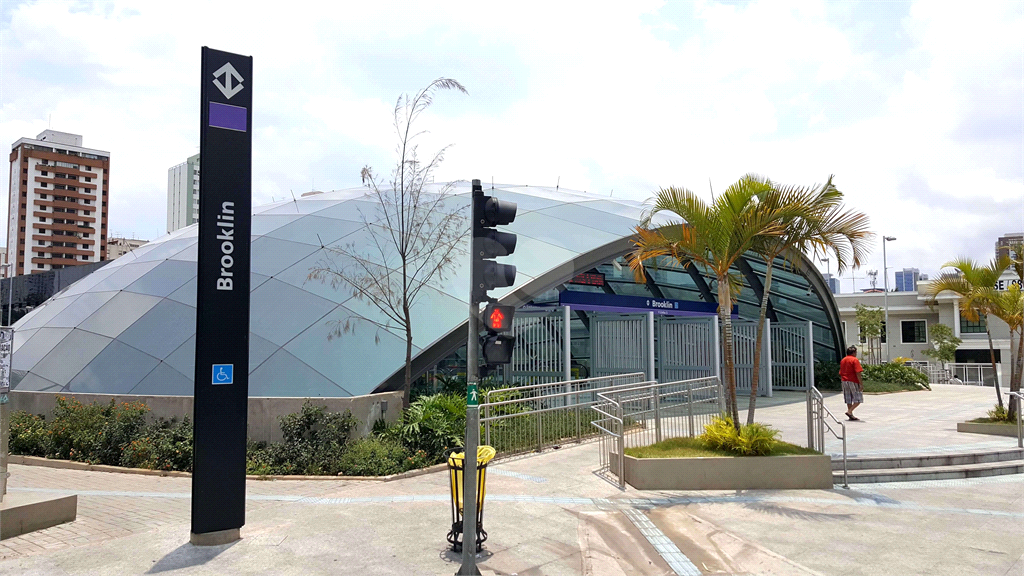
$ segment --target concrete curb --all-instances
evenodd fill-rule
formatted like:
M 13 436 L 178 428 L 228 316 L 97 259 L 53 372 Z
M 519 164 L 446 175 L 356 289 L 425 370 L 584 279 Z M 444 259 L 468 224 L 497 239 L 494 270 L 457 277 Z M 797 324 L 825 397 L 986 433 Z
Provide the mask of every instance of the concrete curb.
M 192 477 L 191 472 L 144 469 L 86 463 L 81 462 L 20 455 L 10 455 L 8 462 L 12 464 L 74 470 L 109 472 L 150 476 L 177 477 Z M 403 473 L 385 476 L 341 476 L 269 475 L 246 475 L 247 480 L 283 481 L 292 480 L 335 480 L 385 482 L 423 475 L 441 471 L 447 469 L 447 464 L 443 463 L 425 468 L 407 471 Z
M 1002 436 L 1017 437 L 1017 424 L 984 423 L 972 422 L 959 422 L 957 425 L 957 431 L 963 433 L 970 433 Z

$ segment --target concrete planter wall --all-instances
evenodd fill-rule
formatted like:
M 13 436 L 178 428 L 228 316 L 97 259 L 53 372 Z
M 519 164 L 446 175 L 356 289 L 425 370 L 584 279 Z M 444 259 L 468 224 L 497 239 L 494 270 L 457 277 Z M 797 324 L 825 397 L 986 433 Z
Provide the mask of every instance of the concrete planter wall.
M 153 396 L 41 392 L 12 390 L 10 396 L 11 410 L 24 410 L 33 414 L 41 414 L 49 417 L 56 404 L 56 396 L 74 397 L 84 404 L 96 403 L 144 402 L 150 409 L 149 420 L 193 417 L 193 396 Z M 382 417 L 390 423 L 397 421 L 401 414 L 403 396 L 401 391 L 349 397 L 309 398 L 314 404 L 324 406 L 331 412 L 343 412 L 348 409 L 359 422 L 355 432 L 357 437 L 369 436 L 375 421 Z M 248 402 L 247 431 L 249 440 L 274 442 L 283 440 L 278 420 L 282 416 L 299 411 L 307 398 L 283 397 L 249 397 Z
M 1017 437 L 1018 433 L 1016 424 L 991 423 L 961 422 L 956 424 L 958 432 Z
M 636 458 L 626 455 L 624 465 L 625 481 L 635 488 L 645 490 L 738 490 L 761 489 L 829 489 L 833 487 L 831 459 L 828 455 L 794 455 L 767 457 L 652 458 Z M 617 466 L 617 454 L 612 454 L 611 465 Z

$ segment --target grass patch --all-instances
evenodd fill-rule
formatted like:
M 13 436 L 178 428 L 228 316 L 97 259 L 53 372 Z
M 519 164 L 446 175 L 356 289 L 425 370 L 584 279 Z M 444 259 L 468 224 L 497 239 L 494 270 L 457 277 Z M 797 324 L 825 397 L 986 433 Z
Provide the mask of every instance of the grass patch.
M 638 458 L 673 458 L 696 457 L 738 457 L 736 453 L 725 450 L 708 448 L 700 438 L 673 438 L 650 446 L 638 448 L 629 448 L 625 450 L 626 454 Z M 803 455 L 815 455 L 820 454 L 814 450 L 777 440 L 768 456 Z
M 1007 426 L 1012 426 L 1016 427 L 1016 421 L 1010 421 L 1002 419 L 998 419 L 990 417 L 981 417 L 967 421 L 971 423 L 995 424 L 999 424 Z
M 925 388 L 915 383 L 885 382 L 864 378 L 863 383 L 864 393 L 883 393 L 907 391 L 915 391 L 924 390 Z

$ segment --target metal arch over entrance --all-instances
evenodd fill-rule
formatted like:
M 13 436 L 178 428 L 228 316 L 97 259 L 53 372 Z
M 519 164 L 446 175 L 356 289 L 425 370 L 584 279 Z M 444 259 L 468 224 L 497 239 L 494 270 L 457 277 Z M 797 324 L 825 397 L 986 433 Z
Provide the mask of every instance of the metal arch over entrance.
M 633 249 L 634 236 L 627 236 L 608 243 L 598 248 L 582 254 L 536 277 L 526 284 L 500 298 L 499 303 L 520 308 L 529 304 L 541 295 L 555 288 L 564 288 L 565 284 L 578 275 L 621 258 Z M 836 358 L 840 357 L 844 343 L 838 309 L 828 290 L 813 264 L 804 255 L 791 255 L 788 260 L 800 262 L 792 269 L 806 279 L 808 295 L 812 293 L 818 297 L 827 323 L 819 328 L 831 332 L 831 346 L 824 345 L 832 351 Z M 414 379 L 418 378 L 443 359 L 453 354 L 465 345 L 466 327 L 464 323 L 455 327 L 413 358 L 412 370 Z M 701 273 L 692 265 L 688 263 L 679 269 L 693 279 L 696 287 L 704 301 L 713 304 L 706 299 L 713 294 Z M 405 369 L 399 368 L 376 388 L 377 392 L 402 389 Z M 771 301 L 776 295 L 776 286 L 782 282 L 773 282 Z M 777 302 L 772 302 L 774 312 L 781 312 Z M 563 373 L 562 379 L 570 379 Z M 756 258 L 748 254 L 747 259 Z M 549 378 L 554 379 L 553 370 Z M 819 342 L 819 351 L 823 343 Z

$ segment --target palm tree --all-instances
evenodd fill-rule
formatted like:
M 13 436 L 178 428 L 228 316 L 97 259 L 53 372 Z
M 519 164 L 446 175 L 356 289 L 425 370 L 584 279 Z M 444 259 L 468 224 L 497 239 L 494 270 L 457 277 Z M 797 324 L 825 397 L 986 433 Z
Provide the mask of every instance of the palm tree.
M 985 298 L 989 301 L 989 308 L 990 314 L 1005 322 L 1009 326 L 1011 345 L 1011 369 L 1010 388 L 1011 392 L 1019 392 L 1021 385 L 1021 364 L 1024 352 L 1024 293 L 1019 285 L 1014 284 L 1007 291 L 1000 291 L 991 287 L 986 290 Z M 1016 411 L 1020 408 L 1016 398 L 1011 396 L 1009 402 L 1009 412 L 1008 416 L 1012 421 L 1016 416 Z M 1014 350 L 1014 337 L 1017 338 L 1017 349 Z
M 830 254 L 838 266 L 837 273 L 842 273 L 848 266 L 859 267 L 869 250 L 868 243 L 873 236 L 869 229 L 868 217 L 862 213 L 842 209 L 843 194 L 834 186 L 832 175 L 824 185 L 811 187 L 784 187 L 773 184 L 769 179 L 762 180 L 770 187 L 757 197 L 760 202 L 778 213 L 790 212 L 783 222 L 783 234 L 759 237 L 752 248 L 767 262 L 757 328 L 747 422 L 753 424 L 759 378 L 763 334 L 772 279 L 773 263 L 780 256 L 791 266 L 799 266 L 803 254 L 823 255 Z
M 721 321 L 727 406 L 738 431 L 739 422 L 736 398 L 731 314 L 732 310 L 732 283 L 729 268 L 762 237 L 781 235 L 784 231 L 783 222 L 792 215 L 792 207 L 772 207 L 757 201 L 758 195 L 768 192 L 771 186 L 758 176 L 746 175 L 708 204 L 688 189 L 675 187 L 661 188 L 651 200 L 652 207 L 645 212 L 638 227 L 634 250 L 627 255 L 627 260 L 639 283 L 645 280 L 644 260 L 668 255 L 685 265 L 688 261 L 713 274 L 717 280 L 718 314 Z M 680 218 L 658 228 L 651 227 L 654 216 L 668 212 Z
M 1011 263 L 1009 259 L 1004 257 L 991 262 L 985 267 L 969 257 L 960 257 L 944 264 L 942 268 L 951 268 L 955 270 L 941 273 L 938 279 L 929 284 L 927 292 L 930 299 L 930 304 L 934 304 L 937 294 L 947 290 L 953 292 L 960 296 L 960 304 L 961 312 L 968 321 L 977 322 L 981 316 L 993 312 L 992 289 L 1001 275 Z M 997 374 L 994 348 L 989 325 L 986 321 L 986 329 L 990 350 L 990 355 L 998 407 L 1004 408 Z

